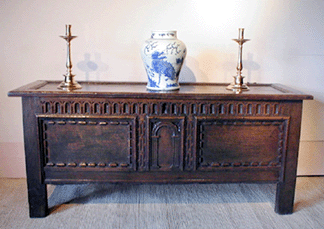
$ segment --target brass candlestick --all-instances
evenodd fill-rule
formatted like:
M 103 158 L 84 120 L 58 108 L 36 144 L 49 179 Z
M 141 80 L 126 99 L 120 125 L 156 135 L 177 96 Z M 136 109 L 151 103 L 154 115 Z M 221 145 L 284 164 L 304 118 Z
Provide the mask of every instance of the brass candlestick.
M 67 72 L 64 76 L 64 81 L 62 81 L 58 88 L 64 90 L 73 90 L 82 88 L 80 84 L 75 81 L 74 78 L 75 75 L 72 74 L 72 69 L 71 54 L 70 47 L 71 49 L 70 41 L 77 37 L 71 35 L 71 25 L 66 25 L 66 32 L 65 36 L 59 36 L 61 37 L 67 41 L 67 57 L 66 62 Z
M 242 71 L 243 67 L 242 60 L 242 54 L 243 44 L 251 39 L 244 39 L 244 28 L 239 28 L 239 32 L 238 39 L 232 39 L 235 41 L 239 44 L 238 57 L 237 71 L 237 75 L 232 77 L 234 77 L 234 82 L 230 84 L 227 88 L 229 90 L 231 90 L 237 93 L 239 93 L 243 91 L 244 90 L 249 90 L 249 87 L 245 84 L 243 82 L 244 76 L 242 76 Z

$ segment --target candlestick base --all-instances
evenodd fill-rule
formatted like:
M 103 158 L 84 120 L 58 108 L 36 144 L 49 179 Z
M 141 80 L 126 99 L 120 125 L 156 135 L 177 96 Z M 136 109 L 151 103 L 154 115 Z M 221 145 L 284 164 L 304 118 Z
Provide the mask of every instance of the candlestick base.
M 247 91 L 251 89 L 245 84 L 236 84 L 232 83 L 226 87 L 226 89 L 232 91 L 236 94 L 239 94 L 243 92 L 243 91 Z
M 239 83 L 239 85 L 232 83 L 229 85 L 228 85 L 226 89 L 228 90 L 232 90 L 234 91 L 239 90 L 243 90 L 248 91 L 249 89 L 249 87 L 245 84 L 240 85 Z
M 73 75 L 69 76 L 65 75 L 63 75 L 65 78 L 65 80 L 61 82 L 59 86 L 56 88 L 68 91 L 79 89 L 83 88 L 82 87 L 80 84 L 75 81 L 73 77 L 75 76 Z
M 226 89 L 229 90 L 230 90 L 236 93 L 237 94 L 238 94 L 244 91 L 248 91 L 249 89 L 249 87 L 244 83 L 243 82 L 243 77 L 240 77 L 240 81 L 235 75 L 234 77 L 234 82 L 229 85 L 228 85 Z M 236 81 L 239 80 L 239 83 Z

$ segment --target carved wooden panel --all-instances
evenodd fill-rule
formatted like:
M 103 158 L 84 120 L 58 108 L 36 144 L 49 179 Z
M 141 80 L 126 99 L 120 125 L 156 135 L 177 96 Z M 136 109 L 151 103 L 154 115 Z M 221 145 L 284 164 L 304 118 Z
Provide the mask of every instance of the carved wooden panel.
M 114 170 L 136 170 L 136 129 L 134 117 L 93 117 L 89 118 L 82 116 L 67 117 L 61 116 L 40 116 L 38 118 L 40 132 L 40 142 L 41 148 L 45 155 L 45 167 L 61 168 L 65 167 L 70 168 L 102 168 Z
M 149 157 L 147 147 L 147 141 L 148 141 L 146 136 L 147 128 L 147 122 L 145 116 L 139 116 L 138 121 L 138 169 L 141 170 L 148 170 L 149 168 Z
M 282 161 L 286 151 L 287 131 L 289 123 L 289 118 L 265 118 L 261 119 L 257 118 L 243 119 L 208 119 L 197 117 L 197 141 L 196 145 L 197 153 L 197 169 L 205 170 L 228 167 L 261 167 L 265 166 L 276 167 L 282 165 Z
M 148 118 L 148 129 L 149 155 L 149 169 L 152 170 L 166 171 L 171 170 L 183 170 L 184 150 L 184 117 L 174 117 L 152 116 Z
M 195 133 L 196 129 L 195 120 L 193 116 L 188 116 L 186 120 L 186 132 L 185 145 L 186 149 L 185 158 L 185 169 L 188 170 L 192 170 L 195 168 L 196 162 L 195 164 L 196 156 L 196 150 L 194 146 L 195 146 Z
M 143 114 L 152 115 L 197 115 L 220 116 L 271 116 L 279 116 L 281 113 L 281 104 L 277 102 L 273 102 L 251 101 L 247 102 L 241 101 L 209 101 L 205 100 L 199 101 L 168 101 L 150 100 L 145 102 L 134 99 L 128 99 L 127 101 L 119 99 L 95 99 L 83 98 L 71 100 L 67 99 L 62 99 L 44 98 L 41 100 L 42 114 L 70 114 L 103 115 L 139 115 Z

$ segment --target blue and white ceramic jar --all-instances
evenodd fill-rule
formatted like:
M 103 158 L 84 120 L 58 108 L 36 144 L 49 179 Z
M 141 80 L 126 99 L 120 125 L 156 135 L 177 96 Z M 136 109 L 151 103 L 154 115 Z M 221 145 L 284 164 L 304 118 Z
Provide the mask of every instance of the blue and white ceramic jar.
M 145 41 L 145 43 L 142 48 L 141 53 L 142 58 L 148 77 L 148 81 L 147 88 L 150 90 L 176 90 L 180 88 L 179 81 L 179 76 L 182 65 L 186 56 L 186 48 L 185 44 L 181 41 L 177 39 L 177 31 L 152 31 L 151 38 Z

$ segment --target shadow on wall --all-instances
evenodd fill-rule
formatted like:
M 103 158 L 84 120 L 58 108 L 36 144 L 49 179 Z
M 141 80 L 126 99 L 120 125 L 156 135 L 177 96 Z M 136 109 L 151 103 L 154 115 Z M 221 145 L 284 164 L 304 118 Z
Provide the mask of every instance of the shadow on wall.
M 252 53 L 248 53 L 247 55 L 247 59 L 242 61 L 246 64 L 242 66 L 246 66 L 244 67 L 247 71 L 246 82 L 251 82 L 252 80 L 252 72 L 255 71 L 259 70 L 260 69 L 260 65 L 257 63 L 253 61 L 253 55 Z M 256 81 L 255 77 L 254 76 L 254 81 Z
M 209 55 L 205 56 L 205 54 L 200 62 L 197 59 L 190 56 L 187 56 L 181 70 L 180 75 L 179 82 L 209 82 L 210 80 L 205 72 L 201 68 L 207 69 L 207 72 L 212 75 L 216 74 L 218 69 L 217 64 L 220 60 L 214 59 Z M 93 55 L 89 53 L 84 53 L 84 60 L 77 63 L 77 68 L 85 73 L 85 80 L 87 81 L 91 80 L 100 81 L 102 73 L 108 71 L 109 67 L 106 63 L 102 62 L 100 53 L 94 53 Z M 222 61 L 221 70 L 223 73 L 224 78 L 217 80 L 224 82 L 228 82 L 232 81 L 233 77 L 236 73 L 237 59 L 237 55 L 233 54 L 226 55 L 226 61 Z M 247 54 L 247 59 L 243 59 L 243 75 L 246 77 L 244 81 L 247 82 L 251 82 L 253 77 L 253 82 L 257 81 L 257 76 L 253 75 L 253 71 L 256 71 L 260 69 L 260 65 L 253 61 L 253 56 L 252 52 Z
M 314 139 L 314 141 L 323 141 L 322 137 L 324 133 L 324 123 L 323 119 L 324 111 L 324 103 L 316 98 L 316 94 L 314 92 L 313 94 L 315 98 L 316 99 L 309 101 L 304 101 L 303 104 L 302 135 L 301 139 L 309 141 Z M 323 164 L 324 163 L 324 159 L 322 158 L 318 158 L 318 160 L 321 160 Z
M 196 78 L 194 72 L 188 67 L 186 59 L 185 61 L 180 72 L 179 80 L 180 84 L 182 82 L 196 82 Z
M 91 54 L 89 53 L 85 53 L 84 56 L 84 60 L 77 63 L 77 68 L 85 73 L 85 80 L 88 81 L 90 80 L 90 73 L 95 73 L 95 78 L 91 80 L 100 80 L 100 76 L 102 72 L 106 72 L 108 69 L 108 65 L 105 63 L 101 61 L 101 54 L 99 53 L 95 53 L 94 56 L 94 60 L 91 60 Z
M 179 80 L 180 84 L 182 82 L 197 82 L 197 76 L 199 82 L 208 82 L 208 78 L 206 74 L 200 69 L 199 62 L 194 58 L 190 56 L 187 56 L 181 70 Z
M 180 76 L 180 82 L 207 82 L 214 81 L 222 83 L 231 82 L 236 74 L 237 61 L 238 57 L 237 54 L 231 53 L 226 53 L 215 50 L 204 50 L 195 58 L 191 56 L 187 57 Z M 243 69 L 242 73 L 245 78 L 244 82 L 257 82 L 259 77 L 257 71 L 260 70 L 260 65 L 253 60 L 253 53 L 248 53 L 245 55 L 243 55 Z
M 244 82 L 250 82 L 251 84 L 252 78 L 252 72 L 260 69 L 260 65 L 257 63 L 253 61 L 253 56 L 252 52 L 247 54 L 247 59 L 243 59 L 242 61 L 243 66 L 243 70 L 242 72 L 245 77 Z M 224 75 L 224 79 L 226 83 L 230 78 L 232 81 L 232 77 L 236 74 L 237 61 L 234 60 L 238 58 L 238 57 L 233 54 L 229 54 L 231 55 L 228 55 L 228 61 L 223 62 L 222 69 L 223 67 Z M 257 82 L 256 76 L 253 76 L 253 82 Z M 246 75 L 243 73 L 247 73 Z

